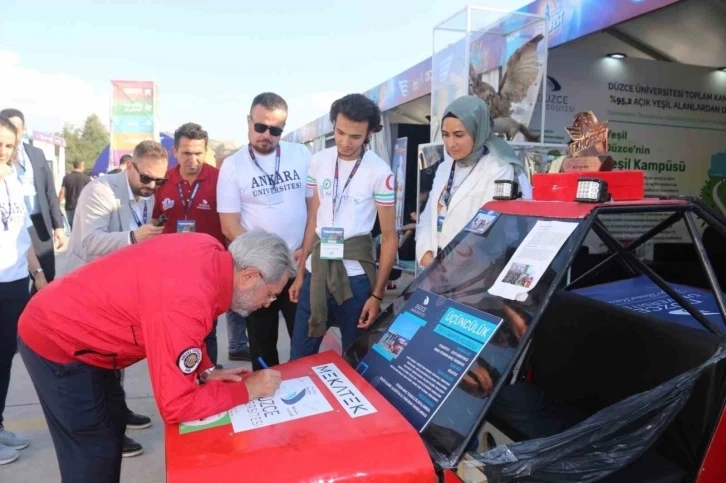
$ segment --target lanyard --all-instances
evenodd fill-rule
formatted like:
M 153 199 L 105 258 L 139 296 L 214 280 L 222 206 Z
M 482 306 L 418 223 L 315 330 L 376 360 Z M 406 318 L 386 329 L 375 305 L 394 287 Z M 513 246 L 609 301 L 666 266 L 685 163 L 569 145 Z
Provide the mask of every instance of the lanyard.
M 16 163 L 19 168 L 22 168 L 23 173 L 22 176 L 24 176 L 27 171 L 26 165 L 27 161 L 25 154 L 24 147 L 22 143 L 18 150 L 16 158 Z M 20 173 L 18 173 L 18 177 L 21 177 Z M 22 162 L 21 164 L 21 160 L 22 158 Z
M 8 211 L 2 213 L 2 222 L 4 230 L 7 231 L 9 230 L 9 221 L 12 211 L 12 202 L 8 185 L 6 180 L 4 180 L 5 189 L 7 194 L 8 202 Z
M 332 191 L 333 201 L 332 199 L 333 209 L 332 224 L 335 225 L 334 221 L 336 212 L 340 207 L 340 203 L 338 203 L 336 208 L 336 203 L 338 199 L 339 162 L 339 158 L 336 156 L 336 161 Z M 360 155 L 349 175 L 340 195 L 341 201 L 344 193 L 358 169 L 365 153 L 365 150 L 362 146 Z
M 274 190 L 276 186 L 277 180 L 279 174 L 281 154 L 281 150 L 279 144 L 276 148 L 276 156 L 274 177 L 272 181 L 272 189 Z M 265 170 L 263 170 L 256 159 L 254 152 L 251 146 L 248 146 L 248 150 L 250 158 L 257 167 L 261 171 L 269 178 L 270 177 Z
M 148 206 L 146 202 L 144 200 L 143 220 L 143 224 L 142 222 L 138 215 L 136 211 L 131 204 L 130 200 L 129 202 L 129 206 L 133 215 L 134 218 L 138 226 L 139 227 L 143 226 L 142 225 L 147 223 L 148 217 Z
M 184 219 L 186 220 L 188 215 L 188 211 L 192 204 L 195 198 L 198 191 L 200 185 L 200 181 L 196 181 L 193 186 L 189 199 L 185 199 L 182 186 L 183 183 L 181 182 L 177 184 L 179 194 L 181 202 L 184 208 Z
M 440 205 L 443 204 L 447 208 L 447 212 L 452 197 L 451 193 L 455 176 L 456 162 L 454 162 L 451 169 L 446 188 L 442 194 L 440 201 Z M 472 172 L 474 167 L 466 174 L 464 179 L 460 185 L 461 186 Z
M 444 192 L 443 192 L 439 201 L 440 206 L 442 203 L 448 209 L 452 196 L 451 192 L 452 190 L 455 174 L 456 164 L 457 164 L 455 160 L 452 165 L 448 180 L 447 185 Z M 460 186 L 464 183 L 473 170 L 476 165 L 474 165 L 469 172 L 465 177 Z M 488 150 L 486 146 L 483 146 L 482 152 L 482 156 L 488 154 Z

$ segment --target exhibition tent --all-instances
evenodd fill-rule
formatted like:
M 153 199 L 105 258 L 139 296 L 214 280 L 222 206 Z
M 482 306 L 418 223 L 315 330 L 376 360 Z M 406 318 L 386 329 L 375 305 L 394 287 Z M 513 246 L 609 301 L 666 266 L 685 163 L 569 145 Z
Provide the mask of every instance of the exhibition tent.
M 711 68 L 715 70 L 726 68 L 726 52 L 723 48 L 726 43 L 726 0 L 680 0 L 645 14 L 567 41 L 553 47 L 550 54 L 559 51 L 583 51 L 602 56 L 614 54 L 623 54 L 628 58 L 649 60 Z M 427 94 L 410 100 L 391 109 L 392 122 L 409 123 L 428 123 L 426 118 L 430 113 L 431 96 Z M 561 1 L 561 9 L 569 2 Z M 588 65 L 580 65 L 579 69 L 587 69 Z M 429 70 L 432 60 L 427 59 Z
M 719 69 L 726 67 L 726 52 L 722 47 L 726 42 L 726 0 L 651 0 L 647 2 L 636 2 L 628 0 L 601 0 L 583 3 L 579 0 L 536 0 L 519 11 L 549 17 L 550 27 L 549 44 L 552 50 L 579 50 L 601 55 L 620 53 L 630 58 L 653 60 Z M 364 93 L 377 102 L 384 112 L 388 112 L 390 123 L 427 124 L 431 108 L 430 83 L 433 59 L 429 58 Z M 325 115 L 289 134 L 286 139 L 311 144 L 317 137 L 329 135 L 333 130 Z M 579 69 L 587 69 L 588 65 L 581 65 Z
M 600 120 L 609 121 L 611 152 L 619 168 L 645 171 L 647 196 L 689 195 L 698 197 L 726 216 L 726 155 L 723 138 L 726 128 L 726 26 L 726 0 L 536 0 L 515 14 L 504 13 L 500 16 L 535 15 L 548 19 L 547 85 L 543 94 L 546 111 L 543 143 L 521 143 L 517 137 L 513 146 L 529 163 L 539 156 L 541 165 L 555 152 L 562 153 L 570 138 L 566 130 L 578 112 L 592 110 Z M 416 210 L 417 183 L 433 176 L 427 158 L 421 163 L 423 146 L 431 142 L 432 82 L 440 87 L 450 83 L 449 69 L 441 66 L 446 56 L 438 54 L 435 63 L 429 58 L 364 93 L 376 102 L 384 113 L 384 129 L 373 137 L 372 147 L 378 154 L 405 151 L 404 215 Z M 305 143 L 314 151 L 333 145 L 331 122 L 323 116 L 287 135 L 286 140 Z M 672 245 L 671 250 L 687 239 L 686 227 L 682 223 L 657 241 Z M 530 129 L 540 133 L 542 103 L 538 102 L 531 116 Z M 621 240 L 630 239 L 625 224 L 621 232 L 611 227 Z M 396 140 L 401 140 L 408 145 L 401 151 Z M 653 248 L 662 259 L 664 247 Z M 442 30 L 457 21 L 440 23 Z M 508 52 L 501 61 L 503 66 L 510 56 Z M 593 247 L 593 253 L 604 247 Z

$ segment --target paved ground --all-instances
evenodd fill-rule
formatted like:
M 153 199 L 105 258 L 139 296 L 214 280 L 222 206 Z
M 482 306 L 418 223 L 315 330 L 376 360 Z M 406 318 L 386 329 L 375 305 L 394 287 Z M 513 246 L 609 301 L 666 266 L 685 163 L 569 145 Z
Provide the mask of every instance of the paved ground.
M 4 416 L 7 429 L 23 434 L 31 439 L 31 445 L 21 452 L 21 456 L 16 462 L 0 467 L 0 483 L 51 483 L 60 481 L 57 462 L 52 442 L 34 389 L 19 355 L 15 356 L 8 399 Z M 126 483 L 165 483 L 165 466 L 163 425 L 153 398 L 146 363 L 142 361 L 126 370 L 125 383 L 128 405 L 133 411 L 150 416 L 153 422 L 150 428 L 143 430 L 129 430 L 127 434 L 144 446 L 144 454 L 123 460 L 121 482 Z M 219 362 L 226 367 L 241 365 L 250 367 L 250 363 L 230 363 L 227 359 L 227 345 L 226 320 L 220 320 L 218 332 Z M 279 347 L 281 360 L 286 360 L 289 356 L 289 339 L 283 325 L 281 323 Z M 65 265 L 64 253 L 58 253 L 58 267 L 61 271 Z

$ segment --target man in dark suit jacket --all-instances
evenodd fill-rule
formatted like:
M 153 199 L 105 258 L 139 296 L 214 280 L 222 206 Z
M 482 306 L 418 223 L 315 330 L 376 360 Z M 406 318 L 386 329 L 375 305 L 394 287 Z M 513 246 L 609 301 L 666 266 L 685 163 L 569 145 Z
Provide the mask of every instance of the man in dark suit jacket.
M 18 175 L 24 186 L 28 206 L 33 226 L 30 231 L 34 247 L 42 268 L 30 275 L 35 279 L 44 277 L 47 282 L 51 282 L 55 276 L 55 260 L 54 247 L 60 248 L 66 243 L 66 239 L 63 220 L 55 187 L 53 175 L 48 162 L 42 150 L 29 144 L 23 144 L 19 143 L 16 160 L 18 164 Z M 25 126 L 25 119 L 23 113 L 16 109 L 3 109 L 0 113 L 8 118 L 18 128 L 18 138 L 21 142 Z M 34 283 L 32 291 L 36 291 Z
M 127 154 L 122 156 L 121 157 L 119 161 L 119 167 L 109 171 L 107 174 L 113 174 L 121 172 L 127 169 L 128 165 L 132 160 L 132 156 L 131 156 Z

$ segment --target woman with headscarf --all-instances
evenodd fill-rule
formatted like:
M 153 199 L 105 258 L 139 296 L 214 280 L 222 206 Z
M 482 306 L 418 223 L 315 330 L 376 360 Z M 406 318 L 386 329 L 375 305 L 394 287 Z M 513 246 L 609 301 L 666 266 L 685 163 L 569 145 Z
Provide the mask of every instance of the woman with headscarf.
M 495 193 L 495 180 L 517 181 L 524 198 L 531 198 L 531 187 L 525 174 L 523 164 L 506 141 L 493 135 L 493 123 L 487 102 L 473 96 L 464 96 L 453 101 L 444 112 L 442 126 L 442 137 L 447 152 L 451 158 L 442 162 L 436 173 L 429 199 L 417 225 L 416 234 L 416 259 L 421 266 L 427 267 L 434 258 L 466 225 L 486 202 L 491 201 Z

